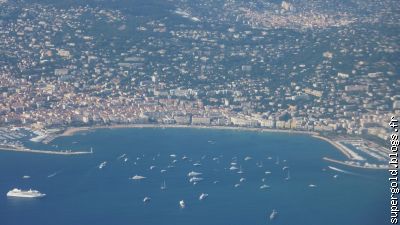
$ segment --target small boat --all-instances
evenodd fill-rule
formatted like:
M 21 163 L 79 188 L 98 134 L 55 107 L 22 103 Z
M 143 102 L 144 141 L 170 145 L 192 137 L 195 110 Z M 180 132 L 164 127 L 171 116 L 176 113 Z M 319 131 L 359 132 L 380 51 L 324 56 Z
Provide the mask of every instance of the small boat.
M 263 185 L 262 186 L 261 184 L 260 189 L 266 189 L 270 187 L 271 186 L 266 185 L 266 184 Z
M 146 203 L 150 202 L 151 198 L 149 197 L 145 197 L 143 200 L 144 203 Z
M 199 200 L 203 200 L 209 196 L 207 195 L 209 194 L 203 193 L 199 196 Z
M 267 175 L 273 173 L 270 171 L 265 171 L 265 175 L 266 173 Z
M 127 162 L 128 160 L 128 158 L 124 158 L 124 162 Z
M 171 154 L 170 157 L 172 158 L 176 158 L 176 155 L 175 154 Z
M 234 187 L 236 188 L 240 186 L 240 184 L 235 184 Z
M 100 169 L 104 168 L 106 166 L 107 162 L 105 161 L 101 163 L 98 167 Z
M 185 204 L 184 200 L 182 200 L 179 202 L 180 208 L 185 208 Z
M 138 175 L 136 175 L 132 177 L 129 179 L 136 180 L 141 180 L 146 178 L 146 177 Z
M 190 172 L 189 172 L 187 176 L 192 177 L 203 175 L 201 174 L 203 173 L 192 171 Z
M 313 184 L 312 184 L 307 185 L 311 188 L 317 187 L 317 186 Z
M 152 170 L 157 167 L 155 166 L 150 166 L 150 170 Z
M 241 179 L 238 181 L 243 182 L 247 179 L 243 178 L 239 178 Z
M 167 171 L 164 169 L 163 169 L 159 172 L 164 173 Z
M 187 156 L 183 156 L 182 159 L 183 160 L 187 160 L 189 158 Z
M 202 165 L 198 162 L 196 163 L 194 163 L 193 166 L 200 166 Z
M 30 177 L 31 176 L 25 175 L 21 178 L 25 179 L 29 179 Z
M 253 158 L 249 156 L 248 156 L 243 159 L 246 161 L 251 160 Z
M 332 177 L 337 178 L 338 178 L 338 175 L 336 174 Z
M 275 219 L 278 213 L 275 209 L 274 209 L 270 215 L 269 217 L 271 221 L 272 220 Z
M 284 170 L 290 168 L 287 166 L 285 166 L 281 169 Z
M 198 182 L 203 180 L 203 178 L 195 177 L 191 177 L 189 181 L 190 182 Z
M 238 170 L 238 168 L 234 166 L 232 166 L 229 168 L 232 172 L 234 170 Z

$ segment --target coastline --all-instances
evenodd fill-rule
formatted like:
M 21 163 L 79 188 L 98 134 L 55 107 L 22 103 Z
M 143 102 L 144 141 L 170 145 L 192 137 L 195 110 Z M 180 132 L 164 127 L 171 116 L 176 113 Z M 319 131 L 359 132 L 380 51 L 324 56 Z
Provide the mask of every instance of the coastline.
M 157 128 L 166 129 L 170 128 L 185 129 L 206 129 L 219 130 L 242 131 L 248 131 L 255 132 L 295 134 L 306 135 L 326 142 L 330 144 L 344 155 L 347 159 L 357 161 L 357 162 L 365 160 L 346 146 L 336 140 L 333 140 L 327 137 L 322 136 L 317 132 L 309 131 L 287 130 L 278 129 L 260 128 L 245 127 L 225 126 L 216 126 L 194 125 L 159 124 L 118 124 L 116 125 L 86 126 L 87 127 L 67 127 L 63 128 L 61 133 L 57 133 L 47 134 L 41 142 L 45 144 L 49 144 L 53 140 L 59 137 L 73 136 L 77 133 L 87 131 L 91 131 L 99 129 L 113 129 L 136 128 Z M 44 150 L 35 150 L 24 148 L 9 148 L 5 149 L 0 147 L 0 150 L 26 152 L 47 154 L 74 155 L 89 154 L 93 152 L 54 151 Z M 346 161 L 335 160 L 325 157 L 322 159 L 332 162 L 353 167 L 369 169 L 383 169 L 378 167 L 371 167 L 357 166 L 353 164 L 346 163 Z
M 276 133 L 302 134 L 313 135 L 320 135 L 316 132 L 308 131 L 286 130 L 277 129 L 259 128 L 244 127 L 224 126 L 214 126 L 192 125 L 184 125 L 166 124 L 160 125 L 162 124 L 129 124 L 125 125 L 118 125 L 102 126 L 80 127 L 67 127 L 62 133 L 53 137 L 71 136 L 78 132 L 94 130 L 99 129 L 112 129 L 135 128 L 179 128 L 202 129 L 207 129 L 224 130 L 247 131 L 267 132 Z

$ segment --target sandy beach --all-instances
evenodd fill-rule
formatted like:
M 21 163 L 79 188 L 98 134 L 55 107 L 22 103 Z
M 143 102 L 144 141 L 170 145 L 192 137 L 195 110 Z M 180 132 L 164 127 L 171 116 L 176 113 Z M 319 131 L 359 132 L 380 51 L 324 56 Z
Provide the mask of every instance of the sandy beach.
M 318 133 L 309 131 L 282 130 L 278 129 L 256 128 L 241 127 L 225 126 L 204 126 L 182 125 L 168 125 L 162 124 L 164 125 L 156 124 L 129 124 L 127 125 L 117 125 L 103 126 L 81 127 L 70 127 L 66 128 L 64 132 L 58 136 L 70 136 L 78 132 L 99 129 L 110 129 L 133 128 L 179 128 L 202 129 L 208 129 L 227 130 L 246 131 L 267 132 L 282 133 L 297 134 L 318 135 Z

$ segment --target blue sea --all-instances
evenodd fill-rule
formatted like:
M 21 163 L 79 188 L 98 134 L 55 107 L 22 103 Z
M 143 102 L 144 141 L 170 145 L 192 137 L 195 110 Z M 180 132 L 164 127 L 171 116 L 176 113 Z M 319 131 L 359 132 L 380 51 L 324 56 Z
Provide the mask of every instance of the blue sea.
M 198 225 L 202 224 L 231 225 L 269 224 L 328 225 L 357 224 L 368 225 L 389 224 L 389 192 L 386 171 L 356 169 L 334 164 L 323 160 L 324 155 L 336 159 L 344 159 L 341 153 L 329 144 L 306 135 L 225 130 L 167 128 L 138 128 L 134 129 L 103 129 L 81 132 L 69 137 L 59 137 L 43 148 L 85 150 L 93 149 L 95 154 L 75 156 L 48 155 L 0 151 L 0 225 L 83 225 L 87 224 L 106 225 L 114 224 L 167 225 Z M 14 187 L 25 189 L 36 189 L 48 195 L 39 199 L 23 199 L 7 198 L 6 193 Z M 203 180 L 194 185 L 189 180 L 188 173 L 192 171 L 202 173 Z M 128 179 L 135 175 L 145 176 L 142 180 Z M 208 197 L 201 201 L 199 197 L 201 193 L 207 193 Z M 178 203 L 185 200 L 186 207 L 181 209 Z M 271 221 L 270 216 L 273 209 L 278 212 Z M 98 169 L 101 162 L 107 162 L 103 169 Z M 151 202 L 143 202 L 144 197 L 151 197 Z M 160 188 L 165 180 L 167 190 Z M 344 171 L 331 170 L 329 165 Z M 261 190 L 263 184 L 270 186 Z M 229 170 L 233 166 L 239 170 Z M 26 174 L 30 179 L 22 179 Z

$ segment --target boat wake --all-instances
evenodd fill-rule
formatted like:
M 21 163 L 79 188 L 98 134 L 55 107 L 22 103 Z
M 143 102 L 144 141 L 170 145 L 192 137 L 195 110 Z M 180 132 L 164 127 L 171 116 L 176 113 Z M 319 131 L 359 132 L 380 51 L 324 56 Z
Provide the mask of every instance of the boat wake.
M 51 178 L 59 174 L 61 171 L 56 171 L 58 172 L 55 172 L 47 176 L 49 178 Z

